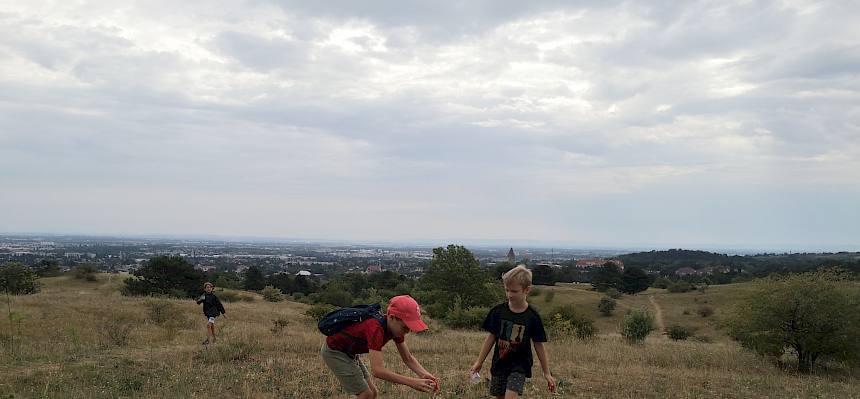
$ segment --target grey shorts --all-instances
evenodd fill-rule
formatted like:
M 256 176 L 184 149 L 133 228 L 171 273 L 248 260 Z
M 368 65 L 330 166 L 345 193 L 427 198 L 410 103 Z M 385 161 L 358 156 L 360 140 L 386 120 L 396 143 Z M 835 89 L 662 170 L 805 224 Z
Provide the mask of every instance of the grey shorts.
M 492 375 L 490 383 L 490 394 L 493 396 L 504 396 L 507 389 L 515 392 L 519 395 L 523 394 L 525 379 L 525 374 L 517 372 L 513 372 L 507 375 Z
M 371 376 L 363 362 L 357 356 L 354 358 L 342 352 L 330 349 L 324 342 L 319 352 L 325 363 L 333 372 L 345 391 L 350 394 L 356 395 L 368 389 L 368 385 L 367 381 Z

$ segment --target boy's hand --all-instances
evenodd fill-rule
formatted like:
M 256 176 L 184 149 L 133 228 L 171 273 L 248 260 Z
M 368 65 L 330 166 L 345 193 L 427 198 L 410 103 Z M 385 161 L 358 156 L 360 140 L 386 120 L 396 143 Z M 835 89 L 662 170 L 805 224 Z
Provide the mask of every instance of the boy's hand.
M 201 295 L 198 299 L 200 301 L 206 300 L 205 299 L 205 294 Z
M 545 378 L 547 382 L 550 393 L 555 393 L 556 391 L 557 385 L 555 380 L 553 376 L 548 374 Z
M 482 363 L 476 363 L 474 364 L 473 364 L 469 371 L 470 376 L 471 375 L 480 372 L 480 371 L 482 367 Z
M 434 383 L 434 392 L 438 392 L 439 390 L 439 381 L 438 377 L 437 377 L 432 374 L 428 372 L 428 373 L 425 374 L 420 376 L 422 378 L 429 379 L 433 381 Z
M 430 392 L 434 390 L 435 384 L 434 380 L 427 378 L 417 378 L 413 380 L 411 385 L 410 383 L 410 387 L 418 391 L 425 392 Z

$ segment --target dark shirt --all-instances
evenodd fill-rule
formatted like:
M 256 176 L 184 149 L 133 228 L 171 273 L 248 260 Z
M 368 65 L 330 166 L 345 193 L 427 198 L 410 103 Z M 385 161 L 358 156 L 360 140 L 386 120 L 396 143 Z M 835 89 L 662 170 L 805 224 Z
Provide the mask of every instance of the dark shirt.
M 203 311 L 205 316 L 210 317 L 217 317 L 222 314 L 226 314 L 225 310 L 223 306 L 220 301 L 215 294 L 211 293 L 204 293 L 201 297 L 197 299 L 196 303 L 199 304 L 203 303 Z
M 532 347 L 532 342 L 547 342 L 547 337 L 540 316 L 530 305 L 525 311 L 518 313 L 511 311 L 507 303 L 503 303 L 492 308 L 489 312 L 483 324 L 482 328 L 496 337 L 491 370 L 491 375 L 507 375 L 513 372 L 519 372 L 530 378 L 533 364 Z
M 380 321 L 374 318 L 370 318 L 361 322 L 350 325 L 346 327 L 340 332 L 326 338 L 326 342 L 330 349 L 340 351 L 351 355 L 367 353 L 371 350 L 382 351 L 382 347 L 392 338 L 396 343 L 404 343 L 404 337 L 393 337 L 387 330 Z

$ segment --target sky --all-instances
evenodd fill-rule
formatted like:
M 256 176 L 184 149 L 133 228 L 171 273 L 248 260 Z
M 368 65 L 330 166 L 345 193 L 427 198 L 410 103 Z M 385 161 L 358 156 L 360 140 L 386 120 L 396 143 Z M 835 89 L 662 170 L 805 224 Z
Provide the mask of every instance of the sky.
M 849 1 L 386 1 L 190 0 L 178 1 L 0 1 L 0 233 L 28 233 L 213 235 L 354 240 L 544 242 L 560 246 L 720 247 L 807 250 L 860 250 L 860 24 L 860 3 Z

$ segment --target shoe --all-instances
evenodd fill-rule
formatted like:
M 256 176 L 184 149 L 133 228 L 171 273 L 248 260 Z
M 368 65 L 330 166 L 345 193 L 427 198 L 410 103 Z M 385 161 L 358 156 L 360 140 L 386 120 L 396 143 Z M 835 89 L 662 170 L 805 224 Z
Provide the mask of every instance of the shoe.
M 210 342 L 208 338 L 202 342 L 203 347 L 204 346 L 208 346 Z

